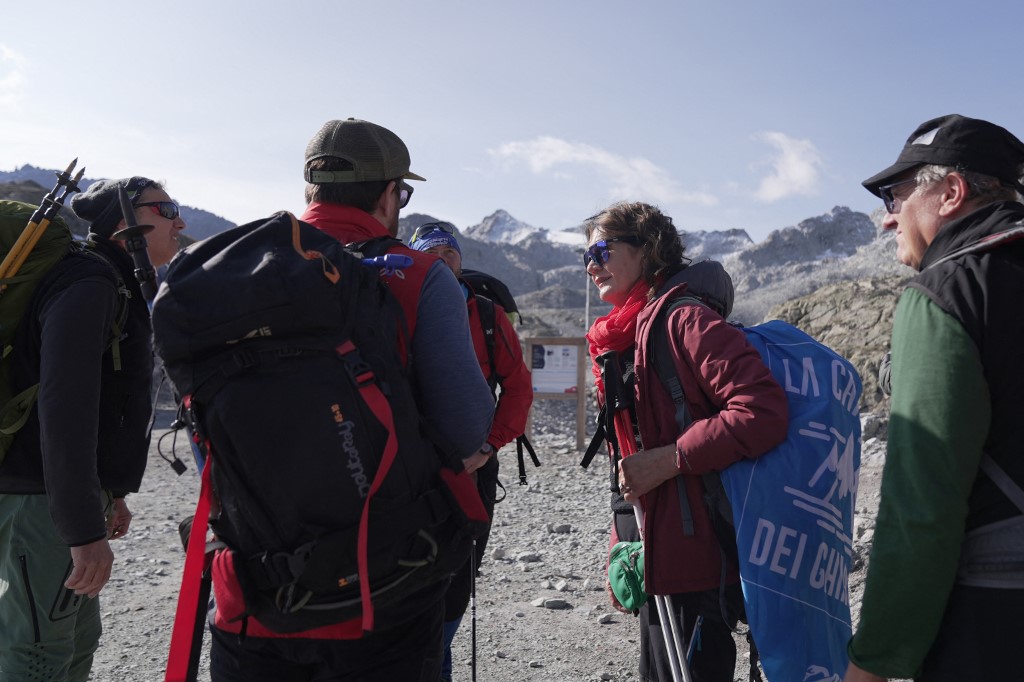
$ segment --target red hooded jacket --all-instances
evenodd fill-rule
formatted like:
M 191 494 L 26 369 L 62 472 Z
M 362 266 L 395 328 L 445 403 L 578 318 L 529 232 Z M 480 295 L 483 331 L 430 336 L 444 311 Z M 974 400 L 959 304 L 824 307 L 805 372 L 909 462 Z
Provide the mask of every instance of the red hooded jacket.
M 504 309 L 499 304 L 494 304 L 495 329 L 494 354 L 494 370 L 499 377 L 501 390 L 492 425 L 487 441 L 496 450 L 511 442 L 524 433 L 533 397 L 532 376 L 524 362 L 519 338 Z M 476 297 L 471 295 L 468 300 L 468 316 L 474 349 L 484 377 L 491 380 L 491 367 Z
M 667 481 L 641 498 L 645 512 L 645 586 L 650 594 L 669 594 L 717 589 L 721 581 L 721 552 L 703 498 L 702 474 L 723 469 L 740 459 L 758 457 L 786 439 L 788 410 L 785 394 L 744 334 L 708 307 L 696 304 L 679 307 L 667 317 L 668 337 L 672 358 L 694 422 L 679 436 L 673 402 L 650 363 L 649 346 L 653 325 L 662 307 L 686 293 L 686 285 L 681 283 L 647 305 L 638 316 L 635 359 L 637 419 L 644 449 L 675 443 L 677 460 L 693 517 L 694 535 L 684 536 L 675 481 Z M 727 582 L 738 582 L 737 567 L 729 567 Z

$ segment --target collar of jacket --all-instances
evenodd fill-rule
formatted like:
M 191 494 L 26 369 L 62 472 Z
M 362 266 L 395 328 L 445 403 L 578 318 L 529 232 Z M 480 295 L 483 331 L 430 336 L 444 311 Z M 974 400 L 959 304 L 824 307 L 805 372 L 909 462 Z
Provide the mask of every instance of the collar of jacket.
M 923 255 L 920 267 L 922 271 L 949 253 L 1009 228 L 1015 224 L 1024 221 L 1024 204 L 1016 202 L 995 202 L 981 207 L 965 216 L 949 223 L 942 227 Z
M 389 231 L 382 223 L 365 211 L 353 207 L 338 204 L 314 202 L 308 205 L 300 220 L 308 223 L 344 243 L 360 242 L 377 237 L 391 236 Z

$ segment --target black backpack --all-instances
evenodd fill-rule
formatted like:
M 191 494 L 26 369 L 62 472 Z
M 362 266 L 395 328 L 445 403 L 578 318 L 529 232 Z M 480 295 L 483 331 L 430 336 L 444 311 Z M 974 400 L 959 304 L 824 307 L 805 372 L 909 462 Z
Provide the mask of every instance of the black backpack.
M 404 620 L 417 606 L 467 558 L 474 538 L 486 530 L 487 516 L 472 484 L 456 455 L 437 446 L 419 415 L 408 368 L 404 366 L 395 345 L 405 326 L 401 308 L 376 271 L 333 238 L 284 212 L 265 220 L 238 227 L 191 246 L 174 258 L 153 307 L 155 345 L 178 395 L 183 397 L 194 439 L 205 451 L 204 481 L 211 481 L 222 511 L 209 524 L 230 552 L 249 616 L 278 633 L 300 632 L 361 617 L 364 631 L 387 628 Z M 203 547 L 200 539 L 189 547 L 182 592 L 193 571 L 193 546 Z
M 492 275 L 480 271 L 469 269 L 461 269 L 460 278 L 471 286 L 475 294 L 500 305 L 508 315 L 518 317 L 518 323 L 522 324 L 522 316 L 512 295 L 506 284 Z
M 522 317 L 510 292 L 505 284 L 493 276 L 479 271 L 463 269 L 459 277 L 472 288 L 477 303 L 477 307 L 484 336 L 490 370 L 488 382 L 492 394 L 497 400 L 497 388 L 503 378 L 496 372 L 495 347 L 497 335 L 496 305 L 500 306 L 507 313 L 517 315 L 521 323 Z M 527 485 L 524 454 L 528 452 L 535 467 L 539 467 L 540 463 L 533 447 L 526 435 L 521 433 L 516 439 L 519 485 Z

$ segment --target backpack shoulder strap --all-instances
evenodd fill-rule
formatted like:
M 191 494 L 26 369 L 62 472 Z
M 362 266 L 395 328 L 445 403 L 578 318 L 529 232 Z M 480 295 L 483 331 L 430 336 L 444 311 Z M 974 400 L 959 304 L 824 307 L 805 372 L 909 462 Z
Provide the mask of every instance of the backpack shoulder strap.
M 491 300 L 484 296 L 476 294 L 475 298 L 481 326 L 483 332 L 488 359 L 489 369 L 489 375 L 487 379 L 493 397 L 496 393 L 496 389 L 501 379 L 496 372 L 495 349 L 496 323 L 495 316 L 495 305 Z
M 667 318 L 671 312 L 685 305 L 699 305 L 707 307 L 699 298 L 684 296 L 669 303 L 660 310 L 652 326 L 649 354 L 656 374 L 675 404 L 675 418 L 680 434 L 684 431 L 692 421 L 681 384 L 672 361 L 668 339 Z
M 364 241 L 348 243 L 344 247 L 351 252 L 357 252 L 368 258 L 372 258 L 384 255 L 395 245 L 403 245 L 402 241 L 394 237 L 388 236 L 379 236 Z
M 1007 498 L 1024 513 L 1024 491 L 989 454 L 983 453 L 980 464 L 980 468 L 985 472 Z
M 82 253 L 105 264 L 115 278 L 118 295 L 118 305 L 110 335 L 110 341 L 108 345 L 112 352 L 114 367 L 115 371 L 120 371 L 121 367 L 119 342 L 129 315 L 129 303 L 131 296 L 131 292 L 116 265 L 103 254 L 96 249 L 87 246 L 80 249 Z
M 497 332 L 495 303 L 484 295 L 475 294 L 477 309 L 484 337 L 489 367 L 489 374 L 487 381 L 491 391 L 492 397 L 496 397 L 497 388 L 503 378 L 498 373 L 496 368 L 495 349 Z M 527 485 L 527 480 L 525 466 L 525 454 L 528 452 L 535 467 L 539 467 L 540 463 L 533 447 L 526 435 L 522 434 L 516 438 L 518 465 L 519 485 Z
M 525 468 L 525 461 L 524 450 L 528 452 L 535 467 L 542 466 L 531 443 L 524 433 L 516 438 L 519 476 L 519 485 L 527 485 L 527 480 Z

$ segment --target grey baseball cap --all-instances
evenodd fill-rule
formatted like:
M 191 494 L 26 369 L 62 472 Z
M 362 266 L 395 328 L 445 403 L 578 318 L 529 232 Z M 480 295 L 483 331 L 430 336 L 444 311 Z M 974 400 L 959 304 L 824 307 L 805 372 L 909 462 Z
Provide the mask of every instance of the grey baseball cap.
M 374 123 L 353 118 L 328 121 L 308 143 L 305 153 L 305 181 L 314 184 L 325 184 L 392 180 L 397 178 L 425 181 L 423 177 L 410 171 L 410 158 L 408 150 L 403 141 L 391 131 Z M 331 156 L 351 162 L 353 169 L 344 171 L 310 171 L 309 164 L 312 160 Z

